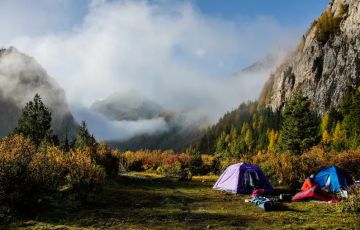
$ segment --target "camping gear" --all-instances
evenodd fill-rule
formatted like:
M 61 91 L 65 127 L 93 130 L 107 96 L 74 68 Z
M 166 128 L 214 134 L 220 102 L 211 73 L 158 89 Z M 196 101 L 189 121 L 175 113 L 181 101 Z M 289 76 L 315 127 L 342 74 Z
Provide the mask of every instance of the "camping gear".
M 329 201 L 334 199 L 334 198 L 333 194 L 327 192 L 322 190 L 316 185 L 315 185 L 310 188 L 304 191 L 302 191 L 296 194 L 295 195 L 292 199 L 292 201 L 303 200 L 315 199 L 321 201 Z
M 292 201 L 300 200 L 305 199 L 315 199 L 321 201 L 329 201 L 333 200 L 335 202 L 339 200 L 335 193 L 341 193 L 341 196 L 345 198 L 348 196 L 345 192 L 353 182 L 350 176 L 346 171 L 335 166 L 331 166 L 320 171 L 313 177 L 310 177 L 305 180 L 300 192 L 295 195 L 292 199 Z
M 270 193 L 274 191 L 272 186 L 262 171 L 257 167 L 253 165 L 242 163 L 238 163 L 229 166 L 222 174 L 212 188 L 215 189 L 235 193 L 251 193 L 255 189 L 264 189 L 264 193 Z
M 292 198 L 291 194 L 280 194 L 279 197 L 279 201 L 284 202 L 290 202 Z
M 311 188 L 312 187 L 313 187 L 312 179 L 310 178 L 306 178 L 301 188 L 301 191 L 305 191 Z
M 313 183 L 317 185 L 322 189 L 329 192 L 340 193 L 342 188 L 343 189 L 347 190 L 353 183 L 350 174 L 346 172 L 346 171 L 335 166 L 331 166 L 320 171 L 316 174 L 314 180 L 313 178 Z
M 251 196 L 254 197 L 258 196 L 262 196 L 266 193 L 265 189 L 254 189 L 252 192 Z
M 265 211 L 272 211 L 277 210 L 278 206 L 278 203 L 275 201 L 273 199 L 260 196 L 257 196 L 253 198 L 249 200 L 249 201 L 253 203 Z

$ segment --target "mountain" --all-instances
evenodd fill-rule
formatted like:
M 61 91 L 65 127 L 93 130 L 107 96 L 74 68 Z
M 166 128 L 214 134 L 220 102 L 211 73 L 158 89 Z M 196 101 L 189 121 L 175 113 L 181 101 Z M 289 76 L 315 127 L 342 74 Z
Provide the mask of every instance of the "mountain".
M 64 139 L 67 134 L 69 138 L 73 137 L 77 128 L 77 125 L 69 109 L 64 92 L 58 84 L 53 78 L 49 77 L 45 70 L 32 58 L 18 51 L 14 48 L 0 49 L 0 132 L 0 136 L 8 135 L 14 129 L 21 114 L 22 109 L 28 101 L 32 100 L 36 92 L 41 96 L 44 103 L 52 113 L 52 128 L 55 134 Z
M 172 121 L 167 123 L 168 128 L 166 131 L 152 134 L 141 134 L 124 141 L 109 141 L 109 144 L 122 150 L 130 150 L 135 151 L 140 149 L 155 150 L 173 150 L 177 152 L 183 151 L 194 141 L 201 137 L 205 130 L 202 125 L 194 123 L 186 125 L 179 123 L 178 124 L 174 121 Z
M 157 103 L 143 97 L 134 91 L 135 92 L 120 93 L 116 93 L 103 100 L 96 101 L 91 105 L 90 109 L 103 115 L 112 120 L 123 121 L 121 120 L 134 121 L 144 119 L 152 119 L 165 116 L 165 110 L 159 105 Z
M 355 129 L 350 127 L 357 125 L 358 100 L 356 92 L 360 84 L 360 0 L 332 0 L 324 12 L 317 20 L 313 22 L 308 30 L 302 37 L 296 49 L 285 57 L 275 70 L 271 73 L 257 101 L 253 102 L 242 103 L 237 109 L 227 113 L 214 125 L 207 130 L 204 135 L 192 144 L 197 151 L 219 154 L 223 156 L 238 156 L 242 154 L 269 151 L 275 151 L 275 146 L 279 145 L 281 125 L 281 111 L 296 93 L 300 92 L 310 100 L 310 109 L 321 116 L 328 112 L 325 117 L 327 121 L 325 130 L 327 135 L 336 136 L 336 127 L 344 126 L 350 141 L 358 139 Z M 352 146 L 358 146 L 356 140 Z M 347 115 L 345 121 L 340 120 Z M 347 106 L 343 108 L 345 102 Z
M 131 150 L 133 151 L 143 149 L 155 150 L 159 149 L 163 150 L 172 149 L 176 151 L 182 151 L 193 141 L 199 137 L 202 132 L 202 127 L 205 125 L 200 125 L 199 122 L 190 122 L 186 120 L 184 116 L 165 109 L 156 102 L 144 97 L 135 91 L 130 91 L 123 93 L 115 93 L 104 99 L 95 101 L 91 106 L 90 110 L 104 116 L 111 121 L 121 122 L 123 121 L 140 122 L 145 120 L 162 119 L 164 122 L 166 127 L 164 129 L 148 133 L 140 133 L 128 139 L 122 140 L 106 140 L 112 146 L 124 150 Z
M 139 134 L 127 140 L 107 140 L 110 144 L 123 150 L 130 149 L 128 150 L 148 149 L 152 150 L 159 149 L 163 150 L 172 149 L 176 151 L 183 151 L 204 134 L 209 124 L 208 119 L 186 119 L 187 114 L 179 114 L 175 112 L 167 110 L 155 102 L 145 98 L 135 92 L 128 92 L 126 93 L 116 93 L 105 99 L 94 102 L 90 108 L 93 111 L 105 115 L 108 119 L 118 121 L 136 121 L 144 119 L 151 119 L 162 118 L 166 123 L 166 129 L 162 131 L 156 132 L 149 134 Z M 224 81 L 234 82 L 238 83 L 250 77 L 259 79 L 261 83 L 270 71 L 283 57 L 283 51 L 269 54 L 259 61 L 225 78 Z
M 303 36 L 296 50 L 289 55 L 286 59 L 271 75 L 263 90 L 259 99 L 259 105 L 271 107 L 274 110 L 281 108 L 287 103 L 296 90 L 301 90 L 302 94 L 310 99 L 311 103 L 311 108 L 321 114 L 333 108 L 338 108 L 344 97 L 347 88 L 358 86 L 360 81 L 360 1 L 356 0 L 333 0 L 329 4 L 324 13 L 312 24 L 307 32 Z

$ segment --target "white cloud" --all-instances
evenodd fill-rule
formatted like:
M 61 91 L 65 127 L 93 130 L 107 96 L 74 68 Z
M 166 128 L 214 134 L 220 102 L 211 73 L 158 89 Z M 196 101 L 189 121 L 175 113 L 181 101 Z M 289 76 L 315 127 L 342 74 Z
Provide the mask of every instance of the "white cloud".
M 70 29 L 49 31 L 52 24 L 57 25 L 57 21 L 44 22 L 43 19 L 51 16 L 52 10 L 39 15 L 39 24 L 44 23 L 36 33 L 26 33 L 26 29 L 15 24 L 11 39 L 6 45 L 11 45 L 28 54 L 35 57 L 51 76 L 55 78 L 65 90 L 73 110 L 83 106 L 87 107 L 97 99 L 106 97 L 115 92 L 125 92 L 133 90 L 171 110 L 185 113 L 189 116 L 197 118 L 207 115 L 212 123 L 227 110 L 235 107 L 242 101 L 257 97 L 269 71 L 230 80 L 220 76 L 235 70 L 234 66 L 244 64 L 263 56 L 275 47 L 280 47 L 293 40 L 294 31 L 282 28 L 274 19 L 267 17 L 258 17 L 250 21 L 228 21 L 224 19 L 207 16 L 195 9 L 190 3 L 157 1 L 110 1 L 90 1 L 89 11 L 81 24 L 77 24 Z M 67 15 L 61 11 L 54 19 Z M 83 119 L 82 113 L 75 113 L 78 119 Z M 39 12 L 36 7 L 33 12 Z M 95 134 L 105 136 L 105 134 L 97 133 Z

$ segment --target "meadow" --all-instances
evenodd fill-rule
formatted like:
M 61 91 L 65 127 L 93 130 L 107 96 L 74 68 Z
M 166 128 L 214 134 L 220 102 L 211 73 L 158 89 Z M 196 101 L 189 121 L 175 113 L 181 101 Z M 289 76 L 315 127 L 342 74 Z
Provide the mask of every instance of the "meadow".
M 266 212 L 251 203 L 244 202 L 250 195 L 236 195 L 213 190 L 212 186 L 218 176 L 194 176 L 191 181 L 179 181 L 175 179 L 148 173 L 129 172 L 108 180 L 102 191 L 89 196 L 85 204 L 71 198 L 58 200 L 54 198 L 44 199 L 43 204 L 35 212 L 25 213 L 21 216 L 11 217 L 1 228 L 6 229 L 360 229 L 360 214 L 343 212 L 339 209 L 338 204 L 327 204 L 315 202 L 304 202 L 282 203 L 281 211 Z M 285 189 L 277 188 L 276 193 L 289 192 Z

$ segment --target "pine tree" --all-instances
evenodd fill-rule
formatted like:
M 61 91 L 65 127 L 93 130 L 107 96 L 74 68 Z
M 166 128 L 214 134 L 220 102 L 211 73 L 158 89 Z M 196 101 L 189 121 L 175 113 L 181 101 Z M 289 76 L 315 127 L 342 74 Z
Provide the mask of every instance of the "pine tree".
M 233 126 L 231 129 L 230 134 L 230 139 L 228 145 L 229 151 L 232 156 L 234 156 L 240 153 L 239 144 L 240 142 L 237 129 Z
M 346 137 L 344 131 L 340 122 L 337 122 L 335 130 L 333 134 L 332 140 L 332 144 L 333 148 L 334 148 L 339 151 L 343 150 L 345 147 L 345 141 Z
M 282 143 L 282 148 L 290 151 L 297 154 L 301 153 L 314 145 L 318 142 L 318 120 L 316 116 L 310 111 L 310 103 L 305 96 L 304 98 L 300 93 L 296 93 L 294 97 L 289 103 L 286 107 L 283 112 L 283 118 L 281 131 Z
M 329 113 L 325 113 L 323 117 L 321 122 L 320 129 L 321 133 L 324 133 L 324 131 L 328 131 L 329 121 Z
M 322 143 L 325 145 L 329 144 L 330 140 L 330 136 L 327 130 L 325 130 L 322 135 Z
M 351 88 L 347 90 L 347 91 L 340 109 L 340 113 L 342 114 L 343 118 L 342 123 L 343 129 L 348 139 L 347 141 L 349 145 L 349 147 L 354 148 L 358 147 L 360 144 L 360 93 L 359 88 L 357 89 L 353 89 Z
M 32 141 L 38 146 L 45 138 L 50 139 L 51 131 L 51 113 L 48 109 L 43 103 L 39 94 L 36 94 L 33 100 L 27 103 L 22 111 L 21 116 L 14 130 L 14 134 L 21 134 L 28 137 L 32 139 Z
M 77 148 L 89 147 L 93 147 L 96 145 L 96 141 L 93 135 L 90 134 L 87 128 L 85 121 L 82 121 L 80 126 L 77 132 L 75 144 L 76 149 Z
M 216 141 L 216 152 L 218 155 L 222 155 L 225 150 L 227 146 L 226 141 L 225 143 L 226 133 L 223 131 L 220 135 Z
M 277 131 L 273 129 L 271 129 L 268 133 L 269 144 L 267 150 L 271 152 L 275 152 L 277 143 L 278 141 L 279 135 Z
M 249 129 L 251 128 L 247 129 L 245 136 L 245 142 L 248 150 L 250 151 L 252 150 L 253 142 L 253 137 L 251 129 Z

